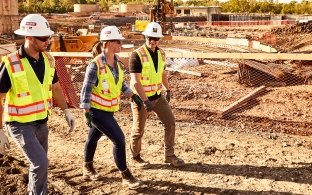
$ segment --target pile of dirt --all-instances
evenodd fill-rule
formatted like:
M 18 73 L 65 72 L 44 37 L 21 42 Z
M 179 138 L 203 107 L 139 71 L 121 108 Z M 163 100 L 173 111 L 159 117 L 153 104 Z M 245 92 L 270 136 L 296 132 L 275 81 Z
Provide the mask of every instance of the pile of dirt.
M 276 38 L 276 43 L 272 46 L 279 50 L 281 52 L 293 52 L 300 51 L 300 48 L 311 45 L 312 37 L 311 32 L 312 34 L 312 22 L 308 22 L 310 23 L 298 23 L 293 25 L 289 25 L 281 27 L 278 27 L 272 28 L 271 32 Z M 309 47 L 308 50 L 310 50 Z M 309 51 L 304 51 L 307 52 Z
M 18 158 L 13 158 L 15 157 L 0 154 L 0 186 L 1 186 L 0 190 L 0 194 L 27 194 L 27 188 L 24 186 L 27 186 L 28 180 L 27 166 L 23 160 Z
M 312 33 L 312 22 L 308 22 L 306 23 L 299 23 L 292 25 L 288 25 L 281 27 L 273 27 L 270 32 L 276 35 L 283 36 L 289 35 L 300 34 Z

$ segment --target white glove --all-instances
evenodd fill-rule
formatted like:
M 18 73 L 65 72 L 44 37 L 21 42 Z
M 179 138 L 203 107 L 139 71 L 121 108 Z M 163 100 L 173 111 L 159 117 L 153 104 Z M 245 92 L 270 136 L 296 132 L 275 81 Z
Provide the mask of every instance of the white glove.
M 5 154 L 5 148 L 9 149 L 10 148 L 8 139 L 4 132 L 2 128 L 0 128 L 0 154 Z
M 69 132 L 69 133 L 73 131 L 75 127 L 75 120 L 72 116 L 69 110 L 70 109 L 64 109 L 65 118 L 67 122 L 69 127 L 70 127 Z

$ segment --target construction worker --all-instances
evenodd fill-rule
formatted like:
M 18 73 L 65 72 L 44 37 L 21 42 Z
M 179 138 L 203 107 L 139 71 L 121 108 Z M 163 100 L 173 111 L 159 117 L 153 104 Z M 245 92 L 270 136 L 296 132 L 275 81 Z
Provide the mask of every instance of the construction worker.
M 133 164 L 141 167 L 149 164 L 150 163 L 142 159 L 141 154 L 141 144 L 148 112 L 154 111 L 164 125 L 164 160 L 165 162 L 177 167 L 184 165 L 184 161 L 176 156 L 174 152 L 175 138 L 175 119 L 170 107 L 169 103 L 171 96 L 171 92 L 168 81 L 167 75 L 165 71 L 165 54 L 163 50 L 158 47 L 159 41 L 163 36 L 161 26 L 155 22 L 151 22 L 146 27 L 144 32 L 142 33 L 145 37 L 145 44 L 140 47 L 133 52 L 130 58 L 130 62 L 129 66 L 131 79 L 130 85 L 135 94 L 138 94 L 143 101 L 144 105 L 139 110 L 137 105 L 132 103 L 131 105 L 133 117 L 133 122 L 130 140 L 131 160 Z M 165 96 L 163 96 L 161 92 L 163 86 L 165 91 Z
M 53 103 L 52 98 L 59 107 L 64 111 L 65 117 L 71 132 L 74 128 L 75 122 L 67 106 L 55 69 L 55 60 L 49 53 L 45 52 L 50 42 L 50 37 L 54 32 L 50 29 L 48 21 L 42 16 L 38 14 L 30 14 L 23 18 L 20 24 L 20 28 L 14 33 L 25 37 L 25 43 L 17 51 L 2 58 L 0 70 L 0 141 L 8 145 L 8 140 L 4 137 L 2 117 L 3 114 L 6 128 L 16 144 L 21 150 L 30 163 L 28 188 L 29 194 L 37 195 L 42 194 L 48 194 L 47 186 L 48 174 L 48 159 L 47 155 L 48 145 L 48 125 L 47 127 L 48 116 Z M 0 151 L 4 153 L 3 143 L 1 146 Z M 3 99 L 5 99 L 4 106 L 3 106 Z
M 80 106 L 84 111 L 86 123 L 90 128 L 87 140 L 85 144 L 85 148 L 83 168 L 83 179 L 98 180 L 99 176 L 95 170 L 93 164 L 94 156 L 98 141 L 104 133 L 113 143 L 113 154 L 116 165 L 122 176 L 122 184 L 129 187 L 131 189 L 135 189 L 140 185 L 140 181 L 134 177 L 127 166 L 126 159 L 125 138 L 122 130 L 114 117 L 114 112 L 119 111 L 121 91 L 140 106 L 142 102 L 138 96 L 134 94 L 128 85 L 124 81 L 124 73 L 116 55 L 121 49 L 121 42 L 124 38 L 119 30 L 116 26 L 108 26 L 103 28 L 100 34 L 100 43 L 96 44 L 92 52 L 98 54 L 87 67 L 87 68 L 81 93 L 81 102 Z

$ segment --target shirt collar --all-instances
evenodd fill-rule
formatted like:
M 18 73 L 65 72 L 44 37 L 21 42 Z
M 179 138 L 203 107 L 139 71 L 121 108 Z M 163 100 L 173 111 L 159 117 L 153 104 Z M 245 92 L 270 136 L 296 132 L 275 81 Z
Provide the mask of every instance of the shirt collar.
M 29 58 L 27 59 L 33 58 L 27 54 L 24 48 L 24 45 L 23 45 L 18 49 L 18 53 L 21 59 L 22 58 Z M 39 54 L 39 59 L 43 57 L 41 51 Z
M 159 49 L 157 45 L 154 52 L 145 44 L 147 43 L 144 43 L 144 44 L 146 48 L 147 48 L 150 53 L 153 53 L 158 51 Z
M 105 64 L 107 64 L 106 57 L 104 52 L 102 52 L 102 62 Z M 115 54 L 114 57 L 114 62 L 116 65 L 118 58 L 117 60 L 117 56 Z

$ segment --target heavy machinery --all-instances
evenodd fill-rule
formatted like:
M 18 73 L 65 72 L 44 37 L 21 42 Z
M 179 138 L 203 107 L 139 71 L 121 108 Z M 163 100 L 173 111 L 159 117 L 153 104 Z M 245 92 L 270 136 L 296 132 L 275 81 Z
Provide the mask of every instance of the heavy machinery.
M 75 32 L 72 28 L 64 27 L 64 28 L 58 31 L 57 35 L 53 37 L 51 42 L 50 51 L 55 52 L 84 52 L 91 51 L 94 44 L 99 41 L 99 34 L 97 33 L 90 33 L 88 29 L 79 29 Z
M 150 14 L 149 18 L 150 22 L 157 22 L 161 25 L 163 32 L 167 32 L 169 30 L 173 31 L 174 29 L 173 30 L 172 16 L 173 18 L 176 14 L 174 9 L 173 0 L 172 0 L 169 2 L 165 0 L 155 0 L 154 1 L 152 8 L 150 10 Z M 167 22 L 166 19 L 167 16 L 170 16 L 171 20 L 168 26 Z M 157 1 L 157 3 L 155 2 Z
M 132 30 L 132 32 L 127 32 L 123 35 L 129 39 L 141 39 L 142 37 L 141 32 L 143 32 L 146 26 L 149 22 L 157 22 L 161 25 L 163 32 L 165 36 L 165 39 L 167 39 L 169 34 L 174 30 L 174 26 L 172 22 L 172 18 L 176 15 L 175 10 L 173 4 L 173 0 L 169 1 L 165 0 L 154 0 L 152 7 L 149 10 L 149 14 L 139 14 L 136 16 L 136 20 Z M 166 19 L 168 15 L 171 19 L 170 23 L 169 21 L 168 23 Z

